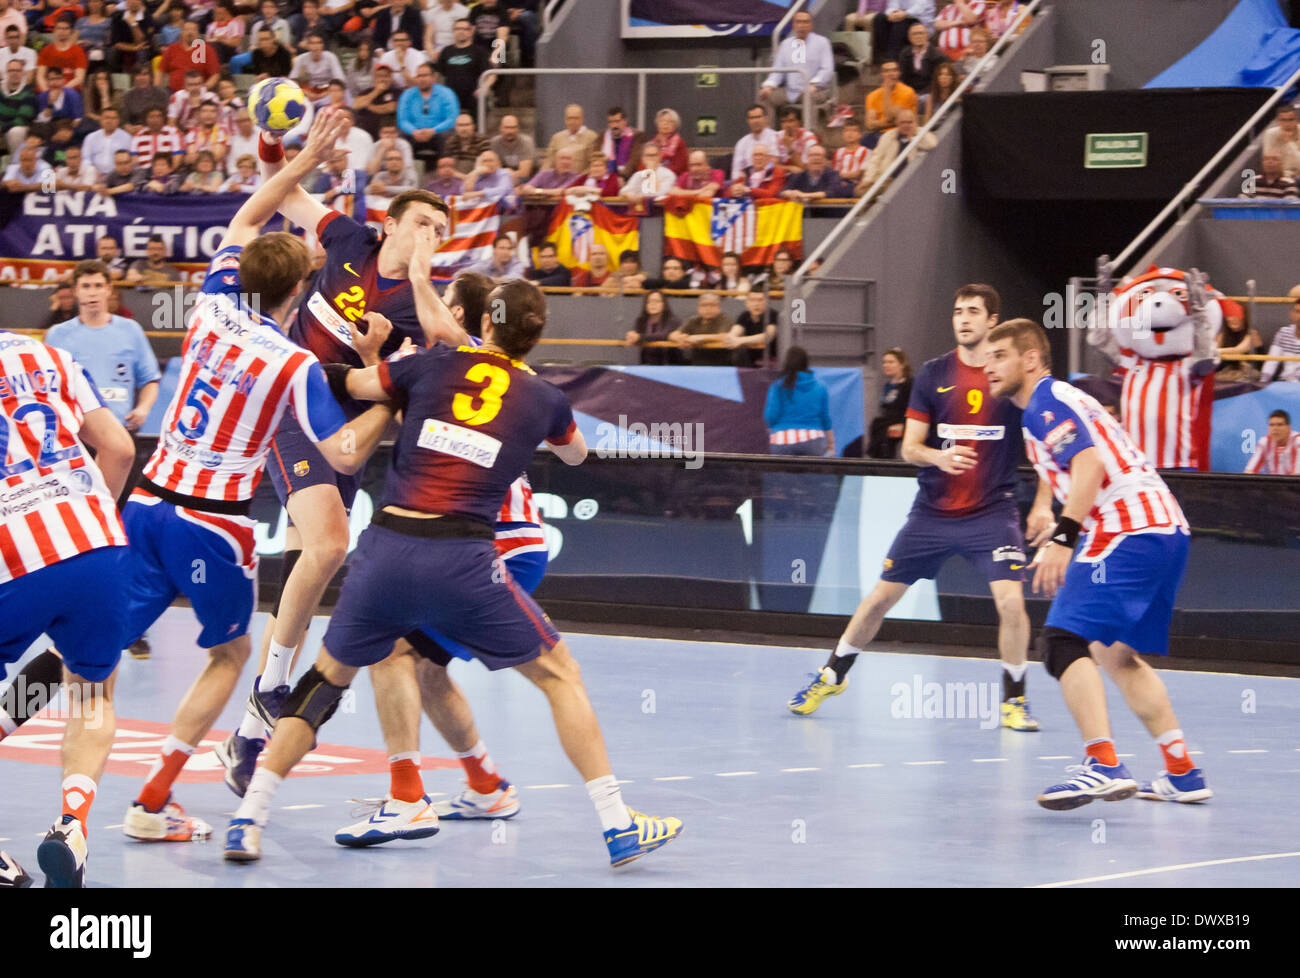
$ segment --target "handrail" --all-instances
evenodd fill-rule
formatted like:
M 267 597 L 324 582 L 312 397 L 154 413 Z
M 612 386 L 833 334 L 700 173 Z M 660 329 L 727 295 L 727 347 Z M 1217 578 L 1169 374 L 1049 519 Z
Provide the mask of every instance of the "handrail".
M 792 274 L 792 286 L 796 289 L 811 272 L 814 266 L 841 235 L 893 177 L 913 156 L 925 136 L 935 130 L 950 110 L 957 105 L 962 94 L 975 82 L 1017 35 L 1023 24 L 1040 6 L 1044 0 L 1034 0 L 1031 4 L 1023 8 L 1016 20 L 926 124 L 869 189 L 859 199 L 857 205 L 841 218 L 839 223 Z
M 745 67 L 668 68 L 490 68 L 481 75 L 478 93 L 478 130 L 485 133 L 487 117 L 486 101 L 489 88 L 498 76 L 547 75 L 600 75 L 606 77 L 616 75 L 637 75 L 637 128 L 646 132 L 645 112 L 646 92 L 645 82 L 648 75 L 698 75 L 706 72 L 713 74 L 766 74 L 771 72 L 770 66 Z M 810 84 L 811 73 L 807 67 L 792 66 L 788 71 L 801 74 L 804 78 L 803 101 L 803 120 L 806 127 L 813 117 Z
M 774 65 L 780 44 L 782 30 L 790 23 L 795 15 L 802 10 L 807 0 L 796 0 L 791 5 L 789 10 L 773 29 L 772 38 L 772 56 Z
M 1273 94 L 1223 145 L 1219 150 L 1146 227 L 1142 229 L 1123 251 L 1109 265 L 1112 270 L 1120 269 L 1155 232 L 1172 213 L 1183 205 L 1188 197 L 1196 193 L 1196 189 L 1207 176 L 1220 165 L 1229 152 L 1249 133 L 1262 117 L 1272 109 L 1285 93 L 1300 83 L 1300 68 L 1283 85 L 1276 88 Z
M 544 5 L 542 9 L 542 16 L 541 33 L 544 34 L 548 32 L 552 21 L 554 17 L 554 12 L 565 0 L 549 0 Z

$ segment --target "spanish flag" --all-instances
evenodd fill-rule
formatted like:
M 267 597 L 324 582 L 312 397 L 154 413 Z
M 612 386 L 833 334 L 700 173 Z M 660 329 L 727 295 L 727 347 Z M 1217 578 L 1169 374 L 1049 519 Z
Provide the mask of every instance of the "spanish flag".
M 555 208 L 549 224 L 545 240 L 556 244 L 558 261 L 570 269 L 579 267 L 589 269 L 589 256 L 592 245 L 603 245 L 608 253 L 610 267 L 616 269 L 622 250 L 639 250 L 639 217 L 618 214 L 599 202 L 591 202 L 589 208 L 584 200 L 567 199 Z M 534 263 L 537 256 L 534 248 Z
M 788 249 L 796 259 L 802 258 L 802 227 L 803 205 L 799 202 L 717 198 L 706 202 L 699 202 L 679 213 L 669 207 L 664 210 L 664 255 L 677 257 L 696 265 L 717 268 L 724 253 L 734 252 L 740 255 L 742 265 L 746 267 L 769 266 L 778 250 Z

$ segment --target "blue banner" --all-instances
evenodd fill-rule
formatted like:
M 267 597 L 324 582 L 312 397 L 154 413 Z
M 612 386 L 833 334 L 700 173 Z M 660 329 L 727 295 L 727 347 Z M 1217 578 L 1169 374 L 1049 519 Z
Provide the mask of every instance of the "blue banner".
M 54 193 L 0 194 L 0 281 L 37 283 L 57 280 L 78 261 L 96 256 L 96 240 L 107 234 L 114 236 L 128 261 L 145 257 L 145 245 L 151 235 L 160 235 L 168 246 L 168 260 L 186 274 L 187 281 L 198 281 L 221 240 L 233 215 L 247 198 L 245 194 L 180 195 L 129 194 L 103 196 L 88 192 L 61 191 Z

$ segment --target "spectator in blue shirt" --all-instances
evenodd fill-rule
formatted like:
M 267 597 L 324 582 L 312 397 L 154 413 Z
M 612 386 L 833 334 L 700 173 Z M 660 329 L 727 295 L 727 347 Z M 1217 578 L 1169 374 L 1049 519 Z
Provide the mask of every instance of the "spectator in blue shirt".
M 815 379 L 810 369 L 807 353 L 802 347 L 790 346 L 784 359 L 780 378 L 769 388 L 764 415 L 765 423 L 770 432 L 769 449 L 772 454 L 816 456 L 834 455 L 834 440 L 829 410 L 829 396 L 827 388 Z
M 156 401 L 161 376 L 156 358 L 139 322 L 109 313 L 109 304 L 113 294 L 107 265 L 95 259 L 79 262 L 73 273 L 73 284 L 78 306 L 78 316 L 50 328 L 45 343 L 67 350 L 88 371 L 104 403 L 129 431 L 138 432 Z
M 460 114 L 459 100 L 450 88 L 437 83 L 437 75 L 432 66 L 426 63 L 416 70 L 416 86 L 404 91 L 398 101 L 397 124 L 412 145 L 413 155 L 426 161 L 426 167 L 433 169 L 442 143 L 442 134 L 453 129 L 456 117 Z
M 763 80 L 757 100 L 766 110 L 773 126 L 780 107 L 786 103 L 801 103 L 806 79 L 800 72 L 791 69 L 796 66 L 808 71 L 814 107 L 818 109 L 831 101 L 834 75 L 834 59 L 830 41 L 824 36 L 813 32 L 813 17 L 806 10 L 793 16 L 793 34 L 781 42 L 774 60 L 773 71 Z
M 501 234 L 494 239 L 492 257 L 469 266 L 466 270 L 486 275 L 497 283 L 516 278 L 525 278 L 527 273 L 523 264 L 515 255 L 515 243 L 509 235 Z
M 804 170 L 791 176 L 785 183 L 785 188 L 781 193 L 782 197 L 807 204 L 826 198 L 846 198 L 852 196 L 852 188 L 847 186 L 834 169 L 829 165 L 825 148 L 819 144 L 813 144 L 807 149 Z

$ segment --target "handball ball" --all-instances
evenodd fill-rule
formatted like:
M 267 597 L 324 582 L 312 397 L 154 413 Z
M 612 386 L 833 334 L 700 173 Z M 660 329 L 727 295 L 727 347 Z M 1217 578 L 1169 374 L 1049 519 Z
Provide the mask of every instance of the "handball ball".
M 302 121 L 307 110 L 308 98 L 298 84 L 285 78 L 269 78 L 255 84 L 249 92 L 248 103 L 250 117 L 257 128 L 275 134 L 282 134 L 292 129 Z

